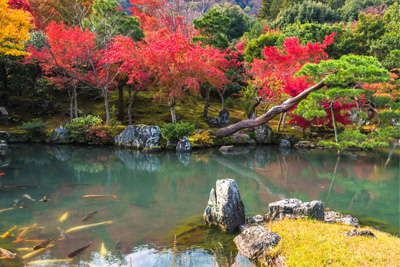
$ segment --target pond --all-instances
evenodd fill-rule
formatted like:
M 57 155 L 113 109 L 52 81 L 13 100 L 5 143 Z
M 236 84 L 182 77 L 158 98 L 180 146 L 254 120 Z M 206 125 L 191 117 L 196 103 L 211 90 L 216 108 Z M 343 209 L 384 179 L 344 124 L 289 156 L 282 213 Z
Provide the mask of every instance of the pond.
M 218 179 L 232 178 L 237 181 L 246 210 L 246 215 L 265 214 L 269 203 L 285 198 L 297 198 L 303 201 L 321 200 L 328 209 L 355 215 L 362 223 L 396 235 L 400 235 L 400 155 L 395 153 L 386 167 L 388 153 L 381 152 L 343 155 L 339 158 L 334 152 L 323 150 L 306 151 L 284 150 L 274 147 L 244 147 L 224 155 L 216 149 L 195 151 L 190 154 L 180 154 L 169 152 L 157 154 L 144 154 L 136 151 L 122 150 L 110 147 L 47 146 L 43 145 L 12 145 L 6 154 L 0 158 L 0 173 L 5 173 L 0 179 L 0 210 L 12 207 L 16 199 L 23 200 L 25 208 L 19 208 L 19 202 L 14 209 L 0 212 L 0 235 L 17 224 L 16 235 L 0 240 L 0 246 L 14 252 L 19 256 L 30 253 L 20 248 L 31 248 L 38 243 L 15 242 L 19 229 L 37 223 L 37 227 L 27 232 L 24 239 L 35 240 L 54 238 L 52 247 L 26 259 L 25 263 L 38 260 L 65 259 L 69 253 L 92 242 L 90 247 L 71 261 L 71 265 L 92 266 L 170 266 L 175 263 L 180 266 L 224 266 L 236 261 L 242 266 L 251 266 L 250 262 L 238 254 L 232 240 L 236 236 L 205 226 L 202 221 L 202 214 L 206 206 L 210 190 Z M 71 239 L 58 240 L 60 233 L 58 229 L 67 230 L 78 226 L 95 224 L 102 222 L 108 223 L 69 233 Z M 0 266 L 20 266 L 23 260 L 18 256 L 15 260 L 0 260 Z M 84 195 L 115 195 L 117 198 L 83 198 Z M 94 215 L 84 222 L 80 221 L 84 216 L 97 211 Z M 102 242 L 108 254 L 104 257 L 101 252 Z M 35 201 L 23 198 L 24 193 L 30 195 Z M 39 202 L 46 194 L 49 202 Z M 59 219 L 68 212 L 65 221 Z M 9 188 L 15 186 L 23 188 Z

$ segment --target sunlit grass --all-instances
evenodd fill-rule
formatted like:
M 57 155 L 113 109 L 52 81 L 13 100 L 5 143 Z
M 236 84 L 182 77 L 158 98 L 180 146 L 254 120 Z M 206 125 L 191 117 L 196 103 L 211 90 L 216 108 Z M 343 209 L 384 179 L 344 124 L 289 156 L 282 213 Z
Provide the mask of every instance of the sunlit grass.
M 280 243 L 271 255 L 279 254 L 284 256 L 288 266 L 400 266 L 400 239 L 383 232 L 366 227 L 365 229 L 371 230 L 376 236 L 375 238 L 357 236 L 349 237 L 344 235 L 344 233 L 355 228 L 349 226 L 338 224 L 329 224 L 317 221 L 309 220 L 285 220 L 280 222 L 275 222 L 269 225 L 270 230 L 279 234 L 282 238 Z

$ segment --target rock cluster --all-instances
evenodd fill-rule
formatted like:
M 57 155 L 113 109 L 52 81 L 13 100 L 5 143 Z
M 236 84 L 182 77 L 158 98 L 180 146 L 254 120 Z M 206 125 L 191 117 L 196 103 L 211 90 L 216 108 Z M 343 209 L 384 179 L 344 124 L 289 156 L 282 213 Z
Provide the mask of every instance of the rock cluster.
M 127 126 L 123 132 L 115 138 L 115 144 L 118 146 L 128 147 L 138 149 L 148 149 L 159 145 L 160 135 L 160 128 L 157 126 L 135 125 L 135 126 L 131 125 Z
M 347 214 L 342 214 L 338 212 L 330 211 L 326 212 L 325 211 L 324 222 L 329 223 L 339 223 L 357 227 L 361 226 L 357 218 L 351 215 Z
M 245 224 L 245 211 L 243 203 L 240 195 L 238 186 L 235 180 L 231 179 L 223 179 L 221 180 L 217 180 L 216 185 L 216 189 L 212 188 L 210 194 L 207 207 L 206 208 L 203 217 L 206 223 L 213 226 L 217 226 L 226 231 L 233 232 L 238 230 L 240 225 Z
M 367 230 L 359 231 L 356 229 L 349 231 L 345 233 L 344 234 L 344 235 L 349 236 L 363 236 L 372 237 L 376 237 L 371 231 Z
M 286 218 L 291 218 L 295 219 L 300 218 L 310 218 L 322 221 L 324 220 L 324 212 L 323 203 L 319 201 L 313 201 L 304 203 L 297 199 L 287 199 L 275 202 L 269 204 L 269 211 L 265 218 L 272 221 L 275 220 L 282 220 Z

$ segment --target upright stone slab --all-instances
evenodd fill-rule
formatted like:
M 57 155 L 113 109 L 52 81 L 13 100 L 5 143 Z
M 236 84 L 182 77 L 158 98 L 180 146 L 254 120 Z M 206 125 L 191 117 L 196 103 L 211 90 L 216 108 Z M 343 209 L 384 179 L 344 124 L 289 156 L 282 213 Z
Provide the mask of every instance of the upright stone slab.
M 191 148 L 191 144 L 188 138 L 189 137 L 184 136 L 178 143 L 176 147 L 176 152 L 187 152 L 191 151 L 192 147 Z
M 229 111 L 225 108 L 224 108 L 219 112 L 219 116 L 220 124 L 223 125 L 229 125 Z
M 151 148 L 159 145 L 160 133 L 160 128 L 157 126 L 135 125 L 136 126 L 129 125 L 131 126 L 127 126 L 123 132 L 115 138 L 115 144 L 118 146 L 129 147 L 137 149 Z
M 226 231 L 232 232 L 238 230 L 240 225 L 245 224 L 245 211 L 243 203 L 240 196 L 239 189 L 235 180 L 231 179 L 223 179 L 221 180 L 217 180 L 216 185 L 216 189 L 212 188 L 210 194 L 208 204 L 205 210 L 203 217 L 206 224 L 213 226 L 217 226 Z

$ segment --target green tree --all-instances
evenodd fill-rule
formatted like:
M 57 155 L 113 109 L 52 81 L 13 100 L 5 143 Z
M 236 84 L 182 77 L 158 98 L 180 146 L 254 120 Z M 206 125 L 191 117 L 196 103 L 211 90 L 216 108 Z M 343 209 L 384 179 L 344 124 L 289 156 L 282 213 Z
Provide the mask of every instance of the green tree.
M 326 104 L 328 103 L 331 110 L 333 124 L 336 142 L 338 142 L 338 137 L 337 126 L 334 107 L 336 103 L 348 103 L 353 101 L 362 97 L 367 101 L 371 99 L 374 92 L 363 88 L 359 85 L 388 81 L 390 78 L 388 71 L 382 66 L 376 58 L 367 56 L 347 55 L 349 56 L 343 56 L 338 60 L 331 60 L 323 61 L 318 64 L 307 64 L 296 74 L 299 76 L 308 76 L 318 81 L 328 73 L 331 73 L 325 82 L 326 89 L 311 93 L 308 98 L 300 103 L 294 113 L 303 117 L 308 120 L 320 117 L 326 116 Z
M 216 9 L 212 9 L 200 19 L 196 19 L 192 22 L 194 23 L 194 28 L 200 31 L 200 35 L 193 38 L 194 43 L 201 42 L 217 48 L 225 49 L 229 46 L 229 42 L 227 37 L 225 33 L 226 33 L 230 22 L 230 19 L 222 14 L 222 12 L 216 10 Z
M 246 62 L 252 63 L 254 59 L 255 58 L 260 59 L 264 56 L 262 52 L 265 46 L 278 46 L 276 45 L 283 43 L 283 38 L 282 40 L 283 35 L 281 32 L 277 31 L 269 31 L 255 39 L 248 41 L 245 48 L 245 55 L 244 57 Z
M 239 6 L 228 6 L 222 10 L 222 15 L 226 17 L 230 20 L 227 28 L 226 29 L 225 34 L 230 42 L 235 39 L 238 39 L 242 37 L 244 33 L 249 31 L 253 23 L 253 20 L 247 15 L 243 12 Z

